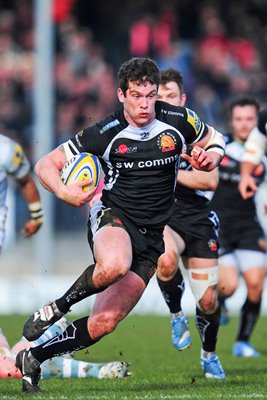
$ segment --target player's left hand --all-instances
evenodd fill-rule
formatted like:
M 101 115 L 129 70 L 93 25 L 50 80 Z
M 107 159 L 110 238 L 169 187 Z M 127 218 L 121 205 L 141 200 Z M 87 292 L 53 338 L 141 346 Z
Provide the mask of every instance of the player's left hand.
M 221 158 L 219 154 L 215 152 L 207 152 L 202 148 L 198 146 L 194 146 L 194 147 L 191 152 L 191 153 L 190 157 L 187 153 L 182 153 L 181 156 L 183 158 L 191 164 L 196 170 L 210 171 L 217 167 L 219 165 Z
M 28 221 L 27 221 L 23 227 L 21 231 L 22 234 L 27 238 L 31 237 L 33 235 L 39 230 L 42 225 L 43 222 L 40 218 L 40 221 L 36 221 L 32 219 Z

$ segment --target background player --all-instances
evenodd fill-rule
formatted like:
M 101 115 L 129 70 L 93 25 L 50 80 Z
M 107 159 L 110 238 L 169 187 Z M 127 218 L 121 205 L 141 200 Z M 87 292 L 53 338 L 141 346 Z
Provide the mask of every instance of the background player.
M 253 196 L 246 200 L 242 199 L 238 187 L 240 176 L 240 164 L 244 151 L 244 145 L 249 134 L 256 125 L 257 121 L 259 106 L 255 99 L 248 97 L 242 97 L 233 100 L 229 108 L 229 114 L 232 133 L 226 136 L 226 152 L 219 169 L 219 184 L 210 205 L 218 213 L 220 221 L 219 241 L 220 239 L 219 262 L 220 267 L 219 290 L 220 298 L 225 299 L 231 296 L 238 286 L 240 273 L 243 277 L 247 288 L 247 297 L 242 307 L 240 318 L 240 323 L 232 351 L 233 355 L 243 357 L 255 357 L 260 356 L 249 342 L 260 312 L 262 294 L 266 269 L 264 262 L 266 247 L 264 239 L 264 233 L 258 221 L 255 202 Z M 254 171 L 254 178 L 258 185 L 263 181 L 267 164 L 261 163 Z
M 240 182 L 239 187 L 240 192 L 243 198 L 246 199 L 254 195 L 257 190 L 257 185 L 254 179 L 253 175 L 253 171 L 261 161 L 263 156 L 267 149 L 267 108 L 265 108 L 259 112 L 257 125 L 253 129 L 246 140 L 244 153 L 241 164 L 241 178 Z
M 22 194 L 28 205 L 30 216 L 30 220 L 27 221 L 22 229 L 22 233 L 28 238 L 37 232 L 43 223 L 43 214 L 39 191 L 30 172 L 30 164 L 21 146 L 17 143 L 4 135 L 0 134 L 0 253 L 3 245 L 5 233 L 5 224 L 7 212 L 6 198 L 8 186 L 8 177 L 14 180 L 20 189 Z
M 164 230 L 165 253 L 159 258 L 157 274 L 157 279 L 163 295 L 171 312 L 172 340 L 174 345 L 178 350 L 182 350 L 191 344 L 191 337 L 187 319 L 184 315 L 181 308 L 181 300 L 184 289 L 184 281 L 178 265 L 182 256 L 188 275 L 190 285 L 197 302 L 196 313 L 196 325 L 202 342 L 201 357 L 201 364 L 206 378 L 225 379 L 225 373 L 215 352 L 220 318 L 220 311 L 217 299 L 218 267 L 217 259 L 218 253 L 218 248 L 216 228 L 218 224 L 216 214 L 208 209 L 207 204 L 208 200 L 205 196 L 205 190 L 215 190 L 218 183 L 218 170 L 216 169 L 208 173 L 194 169 L 187 161 L 181 160 L 175 193 L 175 204 L 170 220 Z M 161 72 L 158 94 L 158 99 L 174 105 L 184 106 L 186 99 L 183 87 L 183 80 L 179 71 L 171 68 Z

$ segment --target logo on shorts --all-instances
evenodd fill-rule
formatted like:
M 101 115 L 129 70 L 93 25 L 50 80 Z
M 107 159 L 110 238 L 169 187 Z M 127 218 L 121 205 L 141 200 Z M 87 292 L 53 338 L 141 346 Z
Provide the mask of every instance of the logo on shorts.
M 208 244 L 210 251 L 215 252 L 218 250 L 218 246 L 217 242 L 213 239 L 210 239 L 208 242 Z

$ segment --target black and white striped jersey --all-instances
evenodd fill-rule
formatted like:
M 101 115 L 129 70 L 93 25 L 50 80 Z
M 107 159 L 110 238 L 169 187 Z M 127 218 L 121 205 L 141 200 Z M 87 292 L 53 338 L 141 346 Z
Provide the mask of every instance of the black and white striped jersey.
M 73 154 L 84 152 L 89 152 L 98 156 L 100 160 L 105 176 L 105 184 L 102 197 L 103 204 L 117 210 L 139 226 L 160 227 L 165 225 L 171 213 L 174 197 L 174 191 L 180 156 L 183 146 L 197 142 L 207 134 L 208 128 L 191 109 L 176 107 L 164 102 L 157 101 L 155 106 L 156 116 L 152 123 L 144 127 L 134 127 L 128 124 L 121 109 L 109 115 L 103 120 L 96 124 L 81 131 L 68 141 L 68 145 Z

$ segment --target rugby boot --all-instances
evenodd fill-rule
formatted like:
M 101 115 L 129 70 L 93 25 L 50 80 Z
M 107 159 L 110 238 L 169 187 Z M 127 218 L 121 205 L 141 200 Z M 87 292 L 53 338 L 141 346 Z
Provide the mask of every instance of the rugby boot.
M 262 355 L 261 354 L 261 353 L 256 351 L 253 346 L 249 343 L 245 341 L 239 341 L 235 343 L 234 344 L 232 350 L 232 355 L 238 357 L 247 357 L 256 358 Z
M 217 355 L 216 354 L 212 354 L 212 355 L 209 359 L 201 358 L 201 365 L 204 372 L 205 377 L 208 379 L 219 379 L 221 380 L 226 378 L 226 375 L 223 369 L 219 359 Z
M 41 372 L 40 363 L 35 359 L 31 353 L 30 349 L 24 349 L 17 354 L 16 359 L 16 367 L 21 371 L 22 375 L 22 391 L 26 393 L 32 393 L 39 392 L 42 390 L 38 384 L 41 377 Z
M 187 317 L 185 316 L 179 316 L 174 319 L 171 320 L 172 334 L 172 342 L 175 347 L 179 350 L 181 350 L 185 349 L 191 345 L 191 338 Z
M 65 313 L 60 312 L 56 306 L 55 302 L 51 302 L 46 305 L 38 310 L 32 315 L 28 319 L 25 324 L 23 328 L 23 336 L 29 341 L 33 341 L 37 339 L 52 325 L 62 317 Z

